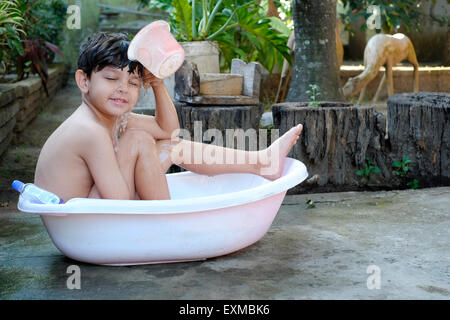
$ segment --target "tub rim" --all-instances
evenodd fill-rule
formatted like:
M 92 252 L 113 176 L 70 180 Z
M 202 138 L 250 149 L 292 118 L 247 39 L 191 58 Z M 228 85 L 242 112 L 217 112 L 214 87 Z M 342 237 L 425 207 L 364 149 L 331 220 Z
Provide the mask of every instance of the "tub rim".
M 306 167 L 301 161 L 291 158 L 286 158 L 283 168 L 289 167 L 279 179 L 250 188 L 239 191 L 223 193 L 224 194 L 190 198 L 163 200 L 128 200 L 106 199 L 73 198 L 63 204 L 40 204 L 32 203 L 20 196 L 18 203 L 18 209 L 24 212 L 35 213 L 42 215 L 58 215 L 62 216 L 70 214 L 141 214 L 149 215 L 158 214 L 169 214 L 192 213 L 231 207 L 254 202 L 283 192 L 295 186 L 303 181 L 307 178 L 308 174 Z M 178 175 L 193 174 L 189 171 L 171 174 Z

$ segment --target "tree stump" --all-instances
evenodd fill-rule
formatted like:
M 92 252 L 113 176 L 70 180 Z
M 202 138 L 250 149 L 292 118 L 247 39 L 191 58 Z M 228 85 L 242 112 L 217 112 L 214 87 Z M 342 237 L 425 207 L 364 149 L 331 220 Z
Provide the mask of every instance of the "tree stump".
M 304 127 L 303 131 L 298 141 L 288 156 L 295 158 L 305 163 L 309 173 L 309 180 L 293 188 L 289 193 L 298 193 L 311 191 L 320 192 L 354 190 L 371 185 L 377 185 L 382 180 L 391 178 L 390 169 L 386 164 L 386 158 L 382 151 L 385 147 L 385 117 L 370 107 L 355 107 L 350 104 L 335 102 L 321 102 L 318 107 L 309 107 L 307 103 L 294 103 L 283 103 L 272 106 L 274 126 L 280 130 L 280 136 L 297 124 L 302 123 Z M 364 168 L 367 156 L 382 170 L 380 174 L 375 175 L 365 182 L 356 175 L 356 171 Z
M 410 165 L 412 169 L 411 175 L 418 179 L 421 187 L 444 185 L 450 185 L 450 93 L 418 92 L 412 93 L 397 94 L 390 97 L 387 102 L 388 108 L 388 128 L 392 154 L 393 159 L 401 160 L 402 156 L 407 155 L 412 161 Z
M 224 106 L 192 105 L 185 103 L 176 102 L 175 105 L 178 115 L 181 128 L 188 130 L 192 141 L 207 143 L 212 143 L 217 145 L 226 146 L 226 129 L 241 129 L 245 131 L 252 129 L 258 133 L 259 125 L 263 110 L 263 104 L 252 105 L 232 106 Z M 209 129 L 216 129 L 221 132 L 223 139 L 223 143 L 211 138 L 204 134 Z M 246 141 L 245 150 L 251 150 L 252 143 Z

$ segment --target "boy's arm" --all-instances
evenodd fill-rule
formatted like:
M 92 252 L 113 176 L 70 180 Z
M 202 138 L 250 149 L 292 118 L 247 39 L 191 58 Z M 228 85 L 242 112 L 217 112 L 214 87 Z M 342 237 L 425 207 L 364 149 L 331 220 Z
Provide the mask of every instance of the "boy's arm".
M 180 127 L 177 114 L 176 109 L 170 96 L 165 86 L 163 81 L 156 81 L 152 83 L 152 87 L 154 92 L 156 108 L 155 113 L 155 118 L 160 128 L 169 134 L 168 139 L 176 129 L 178 134 Z
M 156 139 L 170 139 L 173 134 L 178 135 L 180 127 L 176 110 L 172 100 L 162 80 L 158 81 L 153 81 L 151 84 L 154 92 L 156 105 L 155 116 L 141 115 L 134 113 L 130 113 L 127 128 L 137 128 L 142 129 L 148 132 Z
M 82 146 L 81 155 L 88 167 L 97 190 L 101 198 L 106 199 L 134 199 L 134 194 L 132 194 L 133 186 L 129 186 L 122 174 L 112 144 L 111 139 L 106 131 L 98 128 L 90 128 L 82 132 L 84 137 Z

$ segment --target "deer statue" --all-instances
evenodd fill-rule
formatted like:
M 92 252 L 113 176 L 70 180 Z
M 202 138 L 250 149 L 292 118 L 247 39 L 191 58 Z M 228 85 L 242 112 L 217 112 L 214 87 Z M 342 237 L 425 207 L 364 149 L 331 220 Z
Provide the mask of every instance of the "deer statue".
M 292 67 L 285 58 L 284 60 L 279 85 L 276 97 L 276 102 L 281 102 L 285 100 L 289 87 L 290 82 L 292 77 Z M 341 33 L 341 23 L 339 18 L 337 18 L 336 27 L 336 44 L 338 63 L 338 69 L 342 65 L 344 50 L 340 35 Z M 287 44 L 289 48 L 289 52 L 292 57 L 295 47 L 295 40 L 294 31 L 292 31 L 289 37 Z
M 385 72 L 373 98 L 373 102 L 377 101 L 380 93 L 385 83 L 387 74 L 388 82 L 388 96 L 394 95 L 393 77 L 392 68 L 401 61 L 406 60 L 410 62 L 414 68 L 414 92 L 419 91 L 419 84 L 418 63 L 413 45 L 409 38 L 403 34 L 398 33 L 393 35 L 381 34 L 374 35 L 368 42 L 365 48 L 364 55 L 364 64 L 365 68 L 363 72 L 355 77 L 349 78 L 342 90 L 345 100 L 360 92 L 360 94 L 357 105 L 362 102 L 364 98 L 366 86 L 376 77 L 381 66 L 385 67 Z

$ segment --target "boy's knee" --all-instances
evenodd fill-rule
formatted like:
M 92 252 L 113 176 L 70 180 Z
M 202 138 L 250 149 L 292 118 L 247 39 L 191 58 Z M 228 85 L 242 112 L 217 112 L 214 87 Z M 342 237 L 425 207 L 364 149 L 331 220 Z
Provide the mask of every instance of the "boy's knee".
M 158 140 L 157 144 L 160 146 L 170 146 L 172 143 L 173 142 L 169 139 L 160 139 L 162 140 Z
M 146 130 L 133 129 L 129 129 L 131 130 L 127 130 L 127 139 L 136 144 L 153 145 L 156 143 L 156 142 L 152 135 L 145 131 Z
M 145 146 L 152 145 L 152 146 L 156 144 L 156 141 L 152 135 L 145 131 L 141 131 L 139 135 L 138 141 L 145 144 Z
M 143 152 L 147 152 L 152 150 L 156 150 L 156 142 L 152 135 L 147 132 L 143 130 L 138 130 L 132 129 L 134 130 L 127 130 L 124 135 L 120 138 L 119 143 L 119 151 L 122 150 L 122 153 L 125 153 L 129 155 L 140 154 Z

